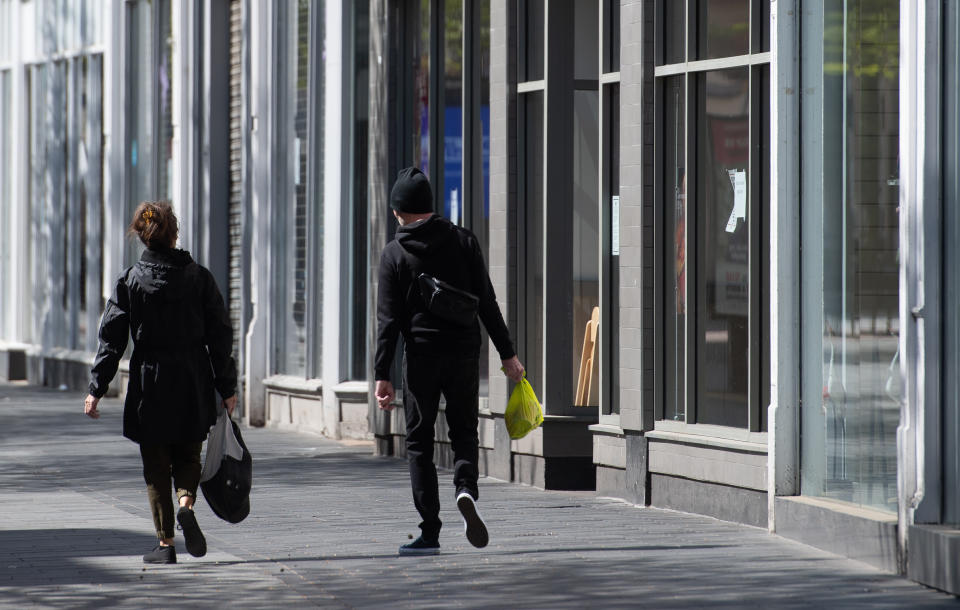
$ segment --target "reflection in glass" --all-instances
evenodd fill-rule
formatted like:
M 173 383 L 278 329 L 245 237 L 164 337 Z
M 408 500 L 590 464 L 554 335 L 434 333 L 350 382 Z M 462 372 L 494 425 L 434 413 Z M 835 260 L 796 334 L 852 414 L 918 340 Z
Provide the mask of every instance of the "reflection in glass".
M 607 396 L 604 406 L 604 414 L 619 414 L 619 354 L 620 266 L 619 262 L 620 206 L 619 201 L 620 165 L 620 83 L 605 85 L 604 99 L 605 103 L 604 116 L 605 146 L 604 163 L 605 173 L 605 190 L 609 199 L 601 204 L 610 206 L 609 224 L 606 228 L 610 245 L 609 264 L 609 274 L 605 291 L 606 305 L 602 314 L 602 322 L 608 326 L 607 345 L 600 345 L 605 358 L 603 362 Z
M 292 176 L 293 184 L 288 186 L 292 195 L 284 211 L 287 239 L 281 254 L 286 259 L 276 283 L 283 296 L 283 310 L 279 316 L 276 349 L 276 373 L 306 377 L 306 276 L 308 249 L 307 232 L 308 201 L 307 196 L 308 158 L 309 63 L 310 55 L 310 0 L 298 0 L 294 11 L 290 16 L 290 35 L 295 44 L 291 49 L 287 61 L 289 95 L 282 98 L 288 101 L 287 114 L 284 136 L 289 158 L 294 165 L 287 174 Z
M 663 337 L 665 360 L 664 399 L 664 419 L 685 421 L 686 377 L 685 371 L 686 351 L 687 280 L 687 191 L 685 131 L 685 115 L 686 101 L 683 75 L 662 79 L 663 130 L 662 135 L 662 206 L 664 218 L 663 237 L 665 246 L 663 256 L 665 270 L 663 283 L 664 315 Z
M 412 56 L 414 63 L 413 80 L 414 105 L 413 126 L 414 130 L 413 139 L 414 150 L 413 155 L 414 164 L 420 168 L 425 174 L 429 174 L 430 148 L 430 101 L 429 97 L 430 83 L 430 0 L 420 0 L 418 18 L 414 22 L 418 24 L 417 35 L 413 40 L 414 46 Z
M 599 322 L 599 213 L 598 200 L 599 131 L 598 120 L 599 114 L 598 91 L 574 91 L 573 154 L 573 240 L 571 246 L 573 277 L 573 329 L 572 333 L 575 347 L 572 366 L 572 388 L 577 406 L 599 406 L 599 362 L 597 346 L 597 326 Z
M 524 0 L 521 5 L 521 46 L 523 53 L 521 64 L 521 81 L 532 81 L 544 79 L 544 63 L 545 41 L 544 33 L 545 21 L 544 0 Z
M 478 185 L 482 192 L 474 194 L 473 215 L 473 231 L 478 238 L 486 261 L 489 262 L 488 250 L 489 240 L 489 225 L 490 131 L 490 0 L 480 0 L 479 12 L 480 16 L 479 23 L 471 23 L 467 26 L 478 28 L 479 55 L 474 59 L 480 63 L 473 69 L 479 71 L 480 141 L 471 143 L 475 150 L 479 150 L 481 179 Z M 485 331 L 482 334 L 482 344 L 480 356 L 480 397 L 489 396 L 489 339 Z
M 594 2 L 576 2 L 574 6 L 574 16 L 575 24 L 573 44 L 574 50 L 574 78 L 593 81 L 598 79 L 598 59 L 599 55 L 598 26 L 598 4 Z
M 127 161 L 129 165 L 127 173 L 127 203 L 125 217 L 129 217 L 140 201 L 162 198 L 154 181 L 155 145 L 153 93 L 158 72 L 152 45 L 152 18 L 150 5 L 143 2 L 128 4 L 129 24 L 129 55 L 130 77 L 127 82 L 129 102 L 127 108 L 128 142 Z M 125 265 L 133 264 L 137 258 L 137 247 L 132 241 L 128 241 L 125 250 Z
M 173 116 L 173 97 L 174 75 L 173 62 L 174 40 L 172 32 L 172 7 L 169 0 L 159 0 L 159 23 L 158 32 L 160 43 L 160 55 L 157 70 L 157 97 L 159 101 L 159 123 L 157 132 L 159 137 L 158 164 L 157 192 L 150 198 L 173 200 L 174 190 L 173 177 L 174 137 Z
M 669 64 L 683 62 L 686 58 L 686 1 L 669 0 L 662 3 L 663 19 L 662 40 L 663 64 Z
M 944 390 L 943 426 L 944 430 L 944 497 L 942 522 L 960 527 L 960 380 L 956 374 L 960 367 L 960 319 L 955 315 L 944 316 Z M 960 268 L 960 180 L 960 173 L 953 171 L 944 176 L 943 201 L 945 232 L 949 237 L 945 241 L 944 268 L 954 270 Z M 944 144 L 943 168 L 960 168 L 960 90 L 956 87 L 944 87 L 944 120 L 943 124 Z M 944 12 L 944 74 L 960 74 L 960 3 L 951 3 Z M 944 310 L 950 312 L 960 311 L 960 274 L 952 273 L 946 277 Z
M 694 0 L 696 4 L 696 48 L 695 57 L 700 60 L 749 54 L 750 30 L 749 14 L 750 8 L 750 0 Z
M 821 136 L 806 151 L 802 162 L 806 195 L 804 220 L 805 250 L 823 254 L 817 263 L 805 255 L 804 288 L 815 299 L 804 310 L 802 445 L 801 493 L 838 499 L 895 512 L 897 504 L 897 458 L 896 435 L 903 394 L 899 371 L 899 215 L 898 211 L 899 89 L 898 3 L 870 4 L 826 0 L 823 15 L 805 13 L 804 25 L 822 56 L 806 64 L 810 81 L 822 83 L 822 104 L 814 98 L 803 109 L 804 131 Z
M 11 93 L 11 72 L 7 70 L 0 70 L 0 303 L 12 305 L 14 301 L 14 296 L 10 258 L 11 254 L 8 233 L 11 229 L 11 220 L 10 216 L 13 204 L 12 180 L 10 174 L 12 166 L 12 154 Z M 7 306 L 0 315 L 0 336 L 10 339 L 15 338 L 16 334 L 13 329 L 13 321 L 8 318 L 8 312 L 16 308 Z
M 764 1 L 754 1 L 753 6 L 754 14 L 751 26 L 752 32 L 752 37 L 751 50 L 753 53 L 766 52 L 770 51 L 770 2 Z
M 620 0 L 605 0 L 604 15 L 604 60 L 603 72 L 616 72 L 620 70 Z
M 368 179 L 369 72 L 369 2 L 350 3 L 353 14 L 353 107 L 352 111 L 353 131 L 353 150 L 351 195 L 353 229 L 350 235 L 352 256 L 351 257 L 350 304 L 351 331 L 349 380 L 366 380 L 367 285 L 368 263 L 367 226 L 369 222 L 367 185 Z
M 696 74 L 697 176 L 696 192 L 698 269 L 697 276 L 697 422 L 745 428 L 748 424 L 749 336 L 749 207 L 747 202 L 749 178 L 749 68 L 745 67 Z
M 522 95 L 522 114 L 519 121 L 522 126 L 522 176 L 523 194 L 519 210 L 524 228 L 524 233 L 518 258 L 524 265 L 524 309 L 521 313 L 522 321 L 521 331 L 524 338 L 525 365 L 528 380 L 539 397 L 543 395 L 542 377 L 544 337 L 543 333 L 544 307 L 543 299 L 544 283 L 543 268 L 544 224 L 543 175 L 544 156 L 543 143 L 543 92 L 535 92 Z
M 463 211 L 462 169 L 463 163 L 463 22 L 462 10 L 464 4 L 459 0 L 445 0 L 444 25 L 444 118 L 443 185 L 441 213 L 455 224 L 464 224 Z

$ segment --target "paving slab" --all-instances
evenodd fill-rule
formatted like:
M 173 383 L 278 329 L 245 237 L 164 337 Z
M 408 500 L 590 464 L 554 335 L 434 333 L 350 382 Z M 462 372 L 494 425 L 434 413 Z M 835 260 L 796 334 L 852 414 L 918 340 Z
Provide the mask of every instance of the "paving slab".
M 244 429 L 244 438 L 255 459 L 250 517 L 236 526 L 217 519 L 201 499 L 195 509 L 211 550 L 203 559 L 188 556 L 178 535 L 178 565 L 145 567 L 140 558 L 155 542 L 136 445 L 121 437 L 121 401 L 104 399 L 100 421 L 83 416 L 83 396 L 16 384 L 0 385 L 0 607 L 76 608 L 186 606 L 200 608 L 234 607 L 409 608 L 697 608 L 702 606 L 738 608 L 959 608 L 958 599 L 862 564 L 771 535 L 765 531 L 688 514 L 636 506 L 584 492 L 545 491 L 484 478 L 480 483 L 480 507 L 492 533 L 489 547 L 477 550 L 467 543 L 453 500 L 452 474 L 441 470 L 442 515 L 441 556 L 422 558 L 397 557 L 397 547 L 418 533 L 405 461 L 372 457 L 369 444 L 339 443 L 314 435 L 270 428 Z

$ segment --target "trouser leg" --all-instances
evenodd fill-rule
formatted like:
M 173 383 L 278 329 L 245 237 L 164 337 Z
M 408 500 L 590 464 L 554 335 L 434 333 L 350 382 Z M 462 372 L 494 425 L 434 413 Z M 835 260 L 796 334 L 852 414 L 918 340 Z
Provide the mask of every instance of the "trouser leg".
M 440 391 L 436 359 L 411 356 L 404 359 L 404 387 L 403 396 L 406 424 L 406 449 L 414 502 L 422 520 L 420 526 L 424 539 L 437 540 L 442 524 L 439 517 L 439 499 L 436 469 L 433 462 L 434 438 L 434 428 L 439 405 Z
M 454 482 L 456 494 L 466 490 L 477 500 L 479 496 L 478 485 L 478 455 L 479 451 L 478 426 L 479 362 L 476 358 L 449 361 L 446 374 L 442 379 L 442 391 L 446 401 L 446 417 L 454 458 Z
M 172 457 L 170 447 L 165 445 L 146 445 L 141 444 L 140 449 L 143 466 L 143 474 L 147 487 L 148 498 L 157 535 L 161 539 L 174 537 L 174 511 L 171 493 L 171 467 Z
M 176 490 L 178 500 L 184 497 L 196 498 L 196 494 L 199 483 L 202 468 L 200 458 L 202 442 L 177 444 L 172 446 L 172 470 L 174 486 Z

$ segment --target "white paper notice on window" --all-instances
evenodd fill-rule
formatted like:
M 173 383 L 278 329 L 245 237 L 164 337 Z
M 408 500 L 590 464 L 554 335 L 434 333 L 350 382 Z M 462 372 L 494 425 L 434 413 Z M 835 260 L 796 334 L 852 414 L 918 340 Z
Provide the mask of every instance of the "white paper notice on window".
M 726 227 L 727 233 L 733 233 L 736 229 L 738 219 L 742 219 L 746 220 L 746 196 L 747 192 L 746 177 L 746 170 L 733 169 L 728 171 L 728 175 L 733 189 L 734 197 L 734 205 Z
M 614 195 L 612 198 L 611 225 L 611 254 L 614 256 L 619 256 L 620 252 L 620 200 L 619 195 Z

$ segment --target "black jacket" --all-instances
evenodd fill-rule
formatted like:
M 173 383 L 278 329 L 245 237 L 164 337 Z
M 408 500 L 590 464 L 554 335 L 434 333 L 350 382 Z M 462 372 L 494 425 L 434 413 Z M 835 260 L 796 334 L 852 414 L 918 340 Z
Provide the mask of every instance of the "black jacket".
M 224 399 L 236 394 L 237 373 L 232 351 L 232 327 L 221 295 L 211 273 L 182 249 L 145 250 L 139 262 L 125 271 L 118 280 L 114 294 L 106 306 L 99 331 L 100 345 L 92 371 L 89 393 L 98 398 L 104 395 L 127 345 L 128 336 L 132 334 L 134 347 L 130 362 L 130 379 L 124 406 L 123 435 L 132 440 L 146 444 L 195 442 L 204 440 L 216 418 L 216 390 Z
M 436 317 L 427 310 L 414 279 L 421 273 L 426 273 L 479 297 L 479 316 L 501 358 L 506 360 L 516 354 L 496 300 L 478 241 L 469 230 L 456 226 L 441 216 L 433 215 L 428 219 L 400 227 L 394 240 L 387 244 L 382 252 L 379 267 L 378 305 L 377 316 L 379 326 L 375 362 L 375 380 L 388 380 L 398 335 L 403 335 L 408 353 L 427 355 L 455 355 L 467 357 L 478 356 L 481 345 L 479 321 L 468 327 L 459 326 Z

